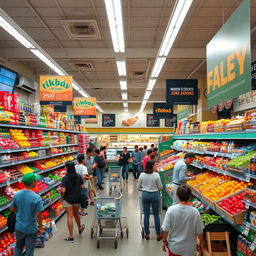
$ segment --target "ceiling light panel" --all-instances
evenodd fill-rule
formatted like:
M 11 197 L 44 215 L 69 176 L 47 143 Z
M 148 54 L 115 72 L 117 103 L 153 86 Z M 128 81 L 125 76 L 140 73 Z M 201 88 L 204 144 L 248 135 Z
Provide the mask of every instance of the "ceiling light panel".
M 164 64 L 166 60 L 166 58 L 164 57 L 159 57 L 157 58 L 156 58 L 153 68 L 151 75 L 151 77 L 156 78 L 158 77 Z
M 144 95 L 144 100 L 148 100 L 151 94 L 151 91 L 146 91 Z
M 122 93 L 121 96 L 122 94 L 122 99 L 125 100 L 129 99 L 128 98 L 128 97 L 127 93 Z
M 123 24 L 122 11 L 121 0 L 105 0 L 105 5 L 109 24 L 111 35 L 114 51 L 117 52 L 124 53 L 125 51 L 124 39 Z
M 127 102 L 123 102 L 123 106 L 124 108 L 128 108 L 128 103 Z
M 117 60 L 116 62 L 119 76 L 126 76 L 126 62 L 123 60 Z
M 121 90 L 127 90 L 127 81 L 125 80 L 120 80 L 120 86 Z
M 147 89 L 145 90 L 149 91 L 153 90 L 154 87 L 156 82 L 156 79 L 150 79 L 148 83 Z

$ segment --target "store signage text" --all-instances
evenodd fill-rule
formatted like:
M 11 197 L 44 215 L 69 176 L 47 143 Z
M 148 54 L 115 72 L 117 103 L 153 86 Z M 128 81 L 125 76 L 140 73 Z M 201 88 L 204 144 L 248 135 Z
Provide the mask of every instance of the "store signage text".
M 155 118 L 171 118 L 173 115 L 173 106 L 171 105 L 169 105 L 165 103 L 153 103 L 153 114 Z
M 78 115 L 84 118 L 93 119 L 91 118 L 96 119 L 96 98 L 74 98 L 74 115 Z

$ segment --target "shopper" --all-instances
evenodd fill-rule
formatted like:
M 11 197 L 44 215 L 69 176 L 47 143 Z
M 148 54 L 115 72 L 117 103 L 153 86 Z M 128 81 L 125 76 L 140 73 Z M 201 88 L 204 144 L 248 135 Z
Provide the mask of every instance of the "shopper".
M 95 152 L 96 155 L 95 160 L 95 165 L 97 177 L 97 182 L 96 186 L 99 187 L 97 188 L 103 190 L 102 184 L 104 176 L 104 169 L 106 165 L 105 161 L 103 157 L 100 152 L 100 150 L 96 149 Z
M 159 192 L 163 187 L 160 178 L 159 174 L 153 171 L 154 169 L 155 162 L 151 160 L 149 160 L 146 165 L 144 172 L 140 175 L 138 183 L 138 190 L 142 191 L 142 203 L 144 211 L 144 222 L 145 236 L 144 234 L 145 239 L 149 240 L 149 223 L 150 213 L 151 207 L 152 207 L 154 218 L 156 234 L 157 234 L 157 239 L 159 242 L 162 238 L 162 237 L 160 229 L 160 220 L 159 216 L 160 198 Z
M 82 189 L 82 192 L 87 200 L 88 198 L 88 181 L 92 179 L 93 177 L 94 176 L 90 176 L 88 173 L 87 167 L 84 165 L 85 161 L 85 159 L 84 154 L 79 154 L 77 157 L 78 164 L 75 167 L 76 169 L 76 173 L 80 175 L 82 178 L 84 182 L 85 187 L 83 191 Z M 83 207 L 85 206 L 81 206 L 80 215 L 80 216 L 84 216 L 88 214 L 84 212 L 86 208 Z
M 122 174 L 123 180 L 127 183 L 128 183 L 128 179 L 129 165 L 130 156 L 131 157 L 129 152 L 127 151 L 127 147 L 123 147 L 123 151 L 121 152 L 119 161 L 122 169 Z
M 152 152 L 155 147 L 154 143 L 153 145 L 152 143 L 151 146 Z
M 36 186 L 36 180 L 40 179 L 40 176 L 33 173 L 28 173 L 23 176 L 22 180 L 26 188 L 17 192 L 16 192 L 13 198 L 10 208 L 11 212 L 16 212 L 16 222 L 15 226 L 16 238 L 16 245 L 14 255 L 17 256 L 23 256 L 23 250 L 26 245 L 26 256 L 34 256 L 34 247 L 38 232 L 41 236 L 42 231 L 43 233 L 42 222 L 42 217 L 41 213 L 44 209 L 42 199 L 39 195 L 32 191 Z
M 174 167 L 173 174 L 172 194 L 173 198 L 173 205 L 177 204 L 179 201 L 178 197 L 177 196 L 177 190 L 180 185 L 185 184 L 187 180 L 190 180 L 194 178 L 188 177 L 186 176 L 187 166 L 188 165 L 192 164 L 195 158 L 195 155 L 192 153 L 186 153 L 184 157 L 184 159 L 179 160 L 175 165 Z
M 168 251 L 169 256 L 196 256 L 196 251 L 197 237 L 199 240 L 199 250 L 202 251 L 203 249 L 203 224 L 198 210 L 188 204 L 191 196 L 191 189 L 186 185 L 184 184 L 179 186 L 177 190 L 177 195 L 179 199 L 179 203 L 168 208 L 163 223 L 162 227 L 163 233 L 163 245 L 162 247 L 164 252 Z
M 156 160 L 158 160 L 158 148 L 156 147 L 153 148 L 153 153 L 156 157 Z
M 133 171 L 134 181 L 137 181 L 139 177 L 141 171 L 141 167 L 142 155 L 141 151 L 139 151 L 139 149 L 137 145 L 136 144 L 133 153 L 132 151 L 133 167 Z
M 151 155 L 151 160 L 155 162 L 156 163 L 157 161 L 157 156 L 154 154 Z M 156 164 L 154 166 L 154 172 L 158 171 L 157 170 Z
M 144 159 L 147 154 L 147 145 L 144 145 L 143 150 L 143 161 Z
M 81 225 L 81 223 L 80 218 L 78 214 L 79 208 L 81 201 L 81 192 L 85 187 L 84 182 L 80 175 L 76 173 L 76 170 L 74 162 L 70 161 L 69 160 L 66 164 L 67 174 L 63 177 L 61 187 L 62 185 L 61 192 L 61 201 L 63 202 L 63 206 L 64 206 L 67 213 L 67 224 L 69 232 L 69 236 L 64 240 L 71 243 L 75 242 L 74 241 L 73 224 L 73 217 L 74 217 L 78 228 L 79 234 L 82 234 L 85 228 L 85 224 Z
M 105 166 L 102 170 L 103 179 L 102 180 L 102 184 L 104 184 L 103 180 L 106 176 L 105 177 L 106 166 L 107 154 L 106 153 L 107 147 L 105 146 L 101 146 L 100 149 L 100 156 L 102 156 L 105 162 Z
M 88 181 L 88 191 L 89 203 L 92 205 L 94 205 L 94 197 L 96 197 L 95 184 L 96 184 L 95 180 L 97 179 L 96 171 L 95 169 L 96 165 L 95 164 L 94 151 L 92 147 L 91 147 L 87 149 L 85 159 L 85 163 L 84 163 L 87 168 L 89 176 L 90 175 L 94 177 Z
M 152 149 L 148 149 L 147 154 L 144 159 L 143 162 L 143 169 L 147 168 L 146 167 L 147 162 L 152 159 L 151 158 L 151 157 L 153 153 Z

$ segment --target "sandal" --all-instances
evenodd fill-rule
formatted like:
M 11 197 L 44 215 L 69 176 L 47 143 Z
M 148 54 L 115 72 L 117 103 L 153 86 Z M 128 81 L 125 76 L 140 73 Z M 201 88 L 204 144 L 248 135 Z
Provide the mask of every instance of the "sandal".
M 79 229 L 79 234 L 82 234 L 85 228 L 85 227 L 84 223 L 81 227 L 80 231 Z
M 66 237 L 68 238 L 63 239 L 66 241 L 70 243 L 74 243 L 74 238 Z

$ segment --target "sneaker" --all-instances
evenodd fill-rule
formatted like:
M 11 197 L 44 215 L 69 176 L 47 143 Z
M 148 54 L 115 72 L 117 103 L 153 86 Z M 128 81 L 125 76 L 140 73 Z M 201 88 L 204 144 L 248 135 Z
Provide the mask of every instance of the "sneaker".
M 89 214 L 86 212 L 81 212 L 79 213 L 80 217 L 83 217 Z
M 157 235 L 157 241 L 161 241 L 163 238 L 164 237 L 160 234 L 161 235 Z
M 89 204 L 93 206 L 94 204 L 94 202 L 92 202 Z
M 100 184 L 99 188 L 100 190 L 104 190 L 104 186 L 103 188 Z
M 128 180 L 126 180 L 126 183 L 128 183 Z
M 70 243 L 74 243 L 74 238 L 70 238 L 68 237 L 64 239 L 66 242 Z
M 85 227 L 84 223 L 81 227 L 81 228 L 79 231 L 80 236 L 83 232 L 85 228 Z

